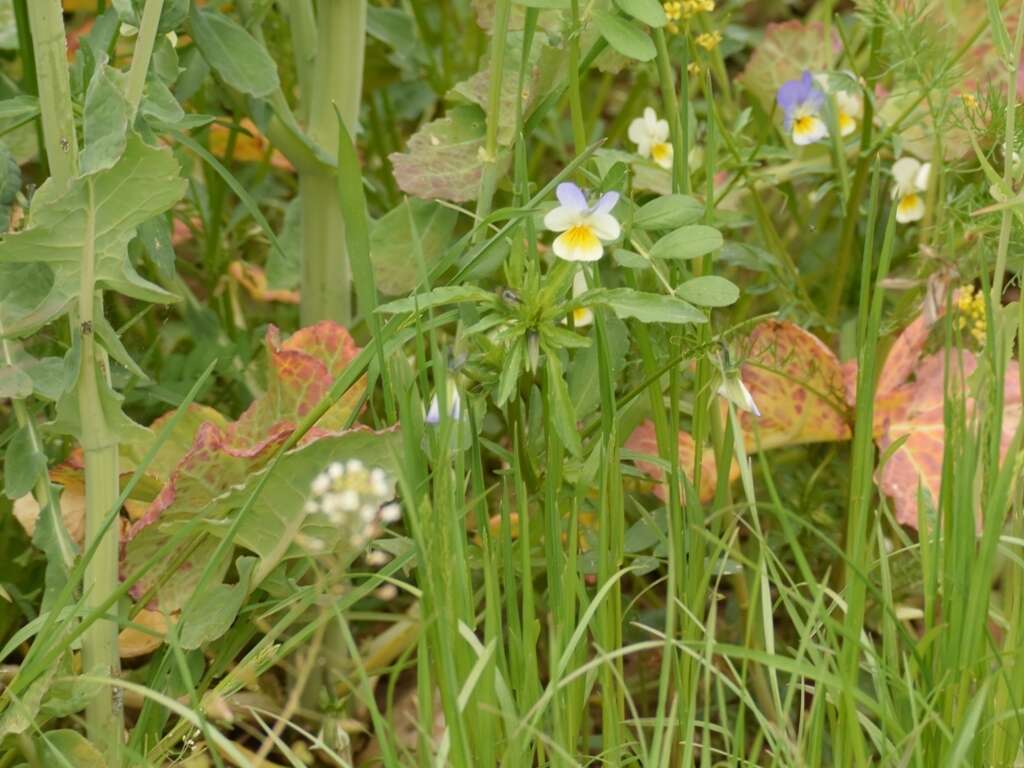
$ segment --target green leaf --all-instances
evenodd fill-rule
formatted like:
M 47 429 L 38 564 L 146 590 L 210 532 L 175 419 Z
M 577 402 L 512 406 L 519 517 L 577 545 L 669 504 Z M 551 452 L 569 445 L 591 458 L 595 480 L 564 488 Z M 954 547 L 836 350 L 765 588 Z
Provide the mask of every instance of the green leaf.
M 26 425 L 17 430 L 6 447 L 3 470 L 4 486 L 4 494 L 10 499 L 15 500 L 30 492 L 38 479 L 46 471 L 47 463 L 46 456 L 33 445 L 31 428 Z
M 448 245 L 458 217 L 457 212 L 438 203 L 411 198 L 407 199 L 373 223 L 370 239 L 370 253 L 376 285 L 381 292 L 390 296 L 405 295 L 419 284 L 419 274 L 417 260 L 411 257 L 409 244 L 413 235 L 413 222 L 425 265 L 428 270 L 441 256 Z
M 0 365 L 0 398 L 6 398 L 16 400 L 24 399 L 30 396 L 33 389 L 33 385 L 31 377 L 17 365 Z
M 592 344 L 575 357 L 569 373 L 569 392 L 576 409 L 578 417 L 584 417 L 599 405 L 600 387 L 599 350 L 597 344 Z M 629 347 L 628 331 L 625 324 L 616 317 L 610 316 L 605 319 L 605 329 L 611 375 L 616 378 L 623 368 Z
M 195 594 L 186 608 L 180 635 L 180 644 L 183 649 L 194 650 L 221 637 L 229 630 L 243 604 L 250 589 L 251 576 L 257 561 L 252 557 L 238 557 L 236 564 L 239 578 L 236 584 L 228 585 L 221 583 Z
M 76 768 L 106 768 L 108 763 L 101 753 L 79 732 L 68 729 L 41 732 L 35 737 L 36 745 L 41 755 L 45 755 L 45 764 L 57 768 L 72 766 Z
M 514 136 L 517 101 L 525 118 L 535 105 L 556 87 L 558 78 L 563 70 L 564 51 L 547 45 L 542 36 L 535 37 L 531 44 L 521 87 L 519 74 L 522 63 L 523 43 L 523 32 L 508 32 L 500 92 L 498 142 L 505 146 L 511 145 Z M 488 109 L 491 77 L 490 60 L 486 58 L 480 62 L 481 70 L 470 78 L 455 85 L 451 91 L 460 95 L 484 110 Z
M 125 92 L 124 84 L 125 78 L 124 74 L 110 67 L 103 65 L 98 68 L 90 81 L 86 97 L 83 123 L 85 144 L 80 161 L 82 175 L 89 175 L 112 168 L 126 148 L 130 108 Z
M 141 224 L 138 229 L 138 237 L 150 260 L 165 279 L 172 280 L 175 276 L 175 266 L 176 254 L 173 246 L 171 234 L 171 227 L 165 215 L 158 215 Z
M 593 15 L 594 21 L 599 32 L 612 48 L 627 57 L 644 62 L 652 60 L 656 55 L 656 48 L 648 35 L 634 24 L 614 14 L 604 11 L 596 10 Z
M 651 267 L 651 262 L 639 254 L 629 250 L 619 248 L 614 250 L 612 254 L 614 260 L 620 265 L 624 267 L 636 269 L 647 269 Z
M 158 34 L 165 34 L 178 28 L 188 15 L 190 0 L 163 0 L 160 21 L 158 27 Z M 113 8 L 117 11 L 121 21 L 138 28 L 145 6 L 146 0 L 113 0 Z
M 500 407 L 509 399 L 514 391 L 522 371 L 522 366 L 526 345 L 525 337 L 519 336 L 514 342 L 508 355 L 504 360 L 499 382 L 498 391 L 495 402 Z
M 450 286 L 437 288 L 431 291 L 395 301 L 378 307 L 377 311 L 382 313 L 391 314 L 420 311 L 433 307 L 449 304 L 465 302 L 496 304 L 496 298 L 493 293 L 472 285 Z
M 691 225 L 679 228 L 657 241 L 651 250 L 649 255 L 653 258 L 666 259 L 691 259 L 706 255 L 722 247 L 723 241 L 721 233 L 716 229 L 703 225 Z
M 676 289 L 677 296 L 700 307 L 725 307 L 733 304 L 739 299 L 739 290 L 737 286 L 727 279 L 717 276 L 710 275 L 697 277 L 685 282 Z
M 463 106 L 449 110 L 446 117 L 431 122 L 423 126 L 409 139 L 406 152 L 389 154 L 395 178 L 400 188 L 409 195 L 426 199 L 443 199 L 461 203 L 474 199 L 478 193 L 483 169 L 482 151 L 484 147 L 485 122 L 483 113 L 477 106 Z M 507 155 L 503 155 L 499 162 L 507 163 Z
M 256 97 L 266 97 L 276 91 L 280 84 L 276 65 L 265 48 L 241 26 L 231 18 L 213 10 L 203 9 L 193 4 L 190 16 L 192 36 L 203 57 L 214 71 L 230 86 L 246 94 Z
M 563 373 L 562 366 L 556 354 L 549 353 L 545 364 L 547 376 L 548 395 L 551 399 L 550 417 L 553 421 L 555 430 L 567 450 L 574 456 L 582 456 L 582 445 L 578 428 L 575 407 L 570 397 Z
M 76 178 L 63 192 L 50 180 L 42 185 L 35 196 L 25 229 L 0 240 L 0 278 L 20 272 L 18 290 L 5 294 L 4 280 L 0 280 L 0 320 L 8 334 L 24 334 L 60 316 L 76 298 L 80 287 L 80 259 L 87 235 L 88 212 L 94 214 L 95 226 L 94 236 L 97 286 L 142 300 L 167 303 L 177 298 L 137 274 L 128 257 L 127 247 L 140 223 L 166 211 L 183 196 L 187 183 L 180 177 L 178 164 L 170 150 L 148 146 L 134 134 L 128 140 L 124 156 L 112 167 L 87 178 Z
M 674 229 L 697 222 L 704 213 L 704 205 L 690 196 L 679 194 L 671 194 L 658 197 L 640 207 L 633 218 L 633 225 L 638 228 L 648 230 L 663 230 Z
M 624 12 L 638 20 L 653 27 L 664 27 L 667 23 L 667 18 L 664 9 L 658 0 L 615 0 L 615 4 Z
M 37 97 L 29 95 L 20 95 L 0 101 L 0 124 L 7 125 L 30 120 L 38 116 L 40 109 Z
M 225 423 L 207 409 L 198 409 L 192 418 L 195 435 L 175 436 L 174 445 L 151 465 L 166 481 L 141 520 L 130 529 L 125 547 L 125 570 L 135 570 L 172 535 L 177 528 L 200 513 L 214 525 L 246 500 L 232 495 L 236 492 L 246 497 L 272 457 L 289 437 L 303 416 L 320 402 L 359 351 L 348 332 L 338 324 L 324 322 L 302 329 L 283 341 L 279 331 L 272 327 L 267 334 L 268 359 L 266 389 L 235 422 Z M 352 420 L 366 386 L 364 377 L 327 410 L 306 439 L 314 441 L 297 450 L 301 451 L 320 440 L 338 438 L 337 450 L 369 450 L 373 440 L 353 436 L 369 430 L 343 431 Z M 203 560 L 211 555 L 212 546 L 193 553 L 189 548 L 197 542 L 194 538 L 182 542 L 178 553 L 188 557 L 180 570 L 164 584 L 157 573 L 147 573 L 136 588 L 142 592 L 158 584 L 157 599 L 163 611 L 180 609 L 195 589 Z M 272 482 L 291 483 L 298 475 L 286 457 Z M 145 439 L 130 450 L 133 464 L 145 453 Z M 301 502 L 293 509 L 268 510 L 266 514 L 288 515 L 302 512 Z M 299 492 L 307 493 L 309 484 L 299 485 Z M 343 458 L 362 457 L 356 452 Z
M 6 233 L 10 226 L 11 214 L 13 205 L 16 201 L 22 178 L 19 164 L 13 154 L 5 143 L 0 142 L 0 234 Z
M 674 297 L 637 291 L 625 287 L 606 291 L 596 296 L 595 300 L 609 305 L 620 319 L 634 318 L 642 322 L 660 322 L 677 324 L 696 323 L 704 323 L 708 320 L 703 313 L 687 302 Z

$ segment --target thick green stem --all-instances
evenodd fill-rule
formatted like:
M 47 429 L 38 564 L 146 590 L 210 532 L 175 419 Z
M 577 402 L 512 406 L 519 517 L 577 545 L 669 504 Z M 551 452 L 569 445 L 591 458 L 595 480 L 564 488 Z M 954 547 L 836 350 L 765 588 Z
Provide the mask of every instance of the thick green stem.
M 81 422 L 81 442 L 85 460 L 86 507 L 86 542 L 88 547 L 97 537 L 102 537 L 94 555 L 86 566 L 83 589 L 85 605 L 91 609 L 101 605 L 118 586 L 119 531 L 117 526 L 103 527 L 107 514 L 117 506 L 119 495 L 118 449 L 117 439 L 107 422 L 102 403 L 100 376 L 106 372 L 106 357 L 96 343 L 93 331 L 97 306 L 102 310 L 102 294 L 96 290 L 95 270 L 93 186 L 90 181 L 85 245 L 82 256 L 79 302 L 79 317 L 81 324 L 81 369 L 77 391 Z M 107 689 L 96 695 L 87 705 L 86 722 L 89 738 L 108 755 L 108 765 L 115 765 L 123 731 L 123 710 L 114 689 Z M 83 636 L 82 653 L 84 671 L 105 677 L 114 677 L 119 673 L 120 663 L 117 644 L 118 622 L 116 610 L 111 607 L 107 621 L 99 621 Z
M 27 5 L 32 35 L 44 139 L 52 179 L 60 186 L 65 186 L 78 172 L 78 149 L 71 98 L 62 7 L 60 0 L 35 0 Z
M 350 135 L 355 135 L 361 95 L 365 40 L 366 0 L 318 0 L 316 62 L 312 74 L 311 91 L 302 97 L 309 114 L 308 136 L 317 145 L 333 155 L 338 145 L 337 107 Z M 301 318 L 304 325 L 328 319 L 347 325 L 352 319 L 352 279 L 345 241 L 343 217 L 334 176 L 308 172 L 300 174 L 303 250 Z

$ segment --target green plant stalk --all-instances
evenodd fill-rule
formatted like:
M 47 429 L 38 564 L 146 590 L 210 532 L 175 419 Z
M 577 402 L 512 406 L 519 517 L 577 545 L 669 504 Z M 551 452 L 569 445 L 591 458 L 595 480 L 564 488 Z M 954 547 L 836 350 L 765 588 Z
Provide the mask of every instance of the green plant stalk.
M 571 119 L 575 149 L 577 155 L 583 152 L 587 142 L 582 105 L 580 77 L 580 15 L 579 0 L 571 0 L 570 10 L 569 47 L 569 85 L 568 89 L 570 104 Z
M 164 0 L 147 0 L 141 19 L 132 61 L 127 80 L 126 95 L 134 116 L 141 101 L 156 39 L 160 19 L 164 4 Z
M 28 3 L 28 13 L 32 37 L 44 141 L 53 182 L 64 188 L 78 172 L 78 151 L 66 55 L 66 41 L 61 0 L 35 0 Z
M 314 143 L 332 154 L 338 145 L 339 135 L 335 105 L 351 136 L 355 136 L 362 88 L 367 7 L 365 0 L 319 0 L 317 22 L 316 60 L 312 72 L 312 89 L 301 96 L 309 115 L 307 134 Z M 348 257 L 343 219 L 334 173 L 300 172 L 299 187 L 301 201 L 303 249 L 300 311 L 302 325 L 309 325 L 322 320 L 333 320 L 343 325 L 349 325 L 353 315 L 351 270 Z
M 483 221 L 490 213 L 497 182 L 498 162 L 498 131 L 500 120 L 501 95 L 504 73 L 504 63 L 508 28 L 511 6 L 510 0 L 497 0 L 495 7 L 490 68 L 490 78 L 486 122 L 484 167 L 482 173 L 475 214 L 477 222 Z M 486 234 L 486 229 L 480 229 L 474 241 L 479 242 Z M 524 51 L 524 58 L 528 52 Z
M 107 425 L 100 397 L 99 366 L 105 362 L 92 333 L 96 306 L 103 301 L 95 289 L 92 205 L 82 260 L 78 316 L 82 328 L 81 373 L 76 387 L 81 415 L 82 446 L 85 458 L 86 504 L 86 546 L 102 535 L 102 542 L 87 565 L 84 579 L 85 603 L 90 607 L 100 604 L 116 589 L 119 534 L 116 528 L 102 532 L 104 518 L 116 505 L 119 494 L 117 444 Z M 59 0 L 29 3 L 29 17 L 33 36 L 43 131 L 53 183 L 64 189 L 78 173 L 78 149 L 70 90 L 62 7 Z M 123 727 L 122 707 L 115 701 L 114 688 L 107 688 L 88 702 L 86 709 L 87 736 L 105 753 L 108 765 L 117 765 Z M 112 612 L 113 621 L 97 622 L 83 637 L 82 654 L 84 669 L 114 678 L 119 672 L 116 612 Z
M 660 87 L 666 114 L 669 124 L 673 150 L 673 190 L 676 192 L 689 193 L 688 144 L 688 137 L 680 116 L 680 109 L 664 29 L 654 29 L 654 37 L 657 53 L 657 67 Z M 685 71 L 686 63 L 684 60 L 680 81 L 685 89 Z
M 81 325 L 81 369 L 77 386 L 77 395 L 81 419 L 81 444 L 85 458 L 86 538 L 87 545 L 99 538 L 100 544 L 86 567 L 83 587 L 85 604 L 89 609 L 100 605 L 118 586 L 119 530 L 115 525 L 103 530 L 107 512 L 117 507 L 119 494 L 118 439 L 107 422 L 102 401 L 100 375 L 106 375 L 106 360 L 93 334 L 98 308 L 102 314 L 102 295 L 96 287 L 94 238 L 95 226 L 94 190 L 90 181 L 86 237 L 82 258 L 78 314 Z M 87 732 L 91 741 L 104 752 L 110 765 L 119 764 L 118 750 L 123 730 L 123 712 L 119 697 L 115 700 L 113 688 L 103 690 L 90 700 L 86 709 Z M 116 609 L 111 608 L 106 621 L 97 622 L 83 638 L 82 651 L 83 666 L 87 673 L 116 678 L 121 668 L 117 642 L 118 626 Z

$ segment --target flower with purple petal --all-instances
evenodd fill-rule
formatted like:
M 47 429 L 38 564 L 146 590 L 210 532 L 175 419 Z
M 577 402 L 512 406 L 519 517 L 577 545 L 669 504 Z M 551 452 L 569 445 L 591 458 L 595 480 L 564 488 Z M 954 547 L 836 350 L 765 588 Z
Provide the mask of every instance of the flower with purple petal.
M 794 143 L 801 146 L 816 142 L 828 137 L 828 129 L 820 114 L 826 100 L 824 94 L 817 86 L 809 71 L 804 71 L 800 79 L 785 82 L 777 91 L 777 103 L 784 113 L 784 123 L 786 130 L 790 132 Z
M 556 256 L 567 261 L 597 261 L 603 254 L 603 243 L 615 240 L 620 234 L 620 224 L 611 213 L 618 201 L 620 195 L 614 191 L 605 193 L 591 206 L 583 192 L 576 184 L 566 182 L 558 185 L 556 192 L 560 205 L 551 210 L 544 218 L 545 228 L 560 233 L 553 243 L 553 250 Z

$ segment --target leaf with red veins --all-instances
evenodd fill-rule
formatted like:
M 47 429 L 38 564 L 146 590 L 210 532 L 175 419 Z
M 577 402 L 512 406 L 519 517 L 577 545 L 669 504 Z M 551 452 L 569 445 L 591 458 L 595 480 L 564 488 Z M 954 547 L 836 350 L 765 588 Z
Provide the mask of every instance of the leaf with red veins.
M 659 453 L 655 427 L 652 421 L 648 420 L 640 424 L 629 437 L 624 447 L 633 452 L 657 457 Z M 717 471 L 713 448 L 705 447 L 701 461 L 701 473 L 699 494 L 701 502 L 708 502 L 714 497 L 717 481 Z M 680 469 L 692 484 L 694 478 L 695 458 L 695 443 L 691 435 L 681 430 L 678 434 L 678 459 Z M 665 472 L 659 464 L 638 459 L 635 463 L 638 469 L 648 475 L 657 483 L 654 489 L 654 494 L 665 501 L 668 496 L 668 489 L 664 482 Z M 739 468 L 734 462 L 730 471 L 730 481 L 738 476 Z
M 744 411 L 739 415 L 749 452 L 808 443 L 849 440 L 851 436 L 843 373 L 835 354 L 816 336 L 791 322 L 771 320 L 758 325 L 749 336 L 747 355 L 741 370 L 741 378 L 761 412 L 761 417 Z
M 214 499 L 247 484 L 252 476 L 262 469 L 291 435 L 300 421 L 324 398 L 333 383 L 360 351 L 345 328 L 327 321 L 302 329 L 284 341 L 276 327 L 271 326 L 267 333 L 267 390 L 233 423 L 216 422 L 215 418 L 200 424 L 190 445 L 145 513 L 130 527 L 122 552 L 124 571 L 130 571 L 167 540 L 177 526 L 189 520 Z M 342 432 L 354 414 L 366 385 L 362 378 L 318 420 L 313 429 L 305 435 L 301 445 L 308 445 L 324 437 Z M 164 610 L 176 610 L 189 593 L 189 573 L 195 570 L 198 554 L 187 557 L 175 579 L 182 581 L 172 590 L 161 590 L 161 603 Z M 136 596 L 144 592 L 149 585 L 145 580 L 132 590 Z M 182 543 L 182 552 L 194 541 L 189 538 Z

